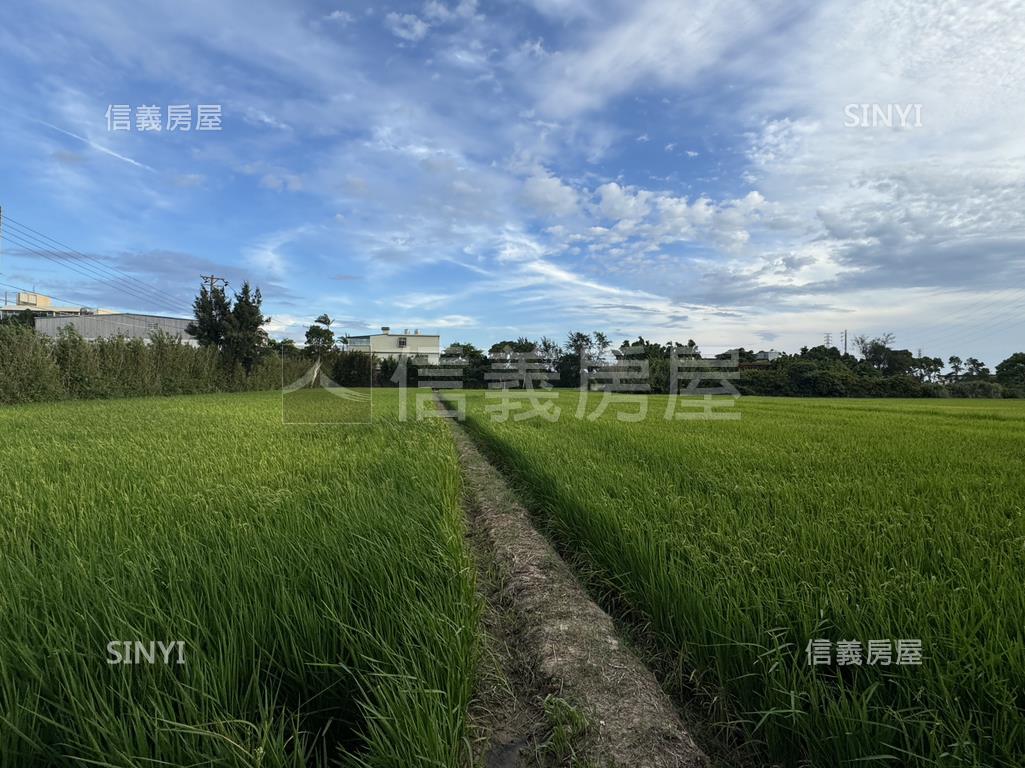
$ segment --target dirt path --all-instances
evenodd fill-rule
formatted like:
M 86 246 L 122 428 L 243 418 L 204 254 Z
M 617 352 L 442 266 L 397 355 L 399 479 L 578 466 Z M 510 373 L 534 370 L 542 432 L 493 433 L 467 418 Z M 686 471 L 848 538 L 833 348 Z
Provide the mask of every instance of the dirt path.
M 532 526 L 529 515 L 496 469 L 482 455 L 460 424 L 450 423 L 461 462 L 473 546 L 488 607 L 485 618 L 491 661 L 475 715 L 490 746 L 485 764 L 490 768 L 548 765 L 615 766 L 634 768 L 695 768 L 708 766 L 708 760 L 694 742 L 652 674 L 619 638 L 610 617 L 592 601 L 545 538 Z

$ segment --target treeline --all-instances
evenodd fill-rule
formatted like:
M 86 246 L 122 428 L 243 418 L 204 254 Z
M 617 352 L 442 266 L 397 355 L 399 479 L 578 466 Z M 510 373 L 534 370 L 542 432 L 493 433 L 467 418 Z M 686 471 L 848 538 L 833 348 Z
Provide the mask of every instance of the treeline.
M 71 327 L 63 328 L 55 339 L 35 332 L 29 313 L 0 321 L 0 405 L 73 399 L 87 399 L 279 389 L 282 379 L 298 375 L 303 364 L 296 360 L 282 360 L 260 326 L 269 320 L 261 314 L 259 291 L 251 292 L 247 283 L 232 302 L 220 289 L 213 296 L 204 289 L 196 301 L 196 323 L 206 323 L 202 333 L 206 334 L 198 347 L 162 333 L 155 333 L 147 340 L 117 337 L 87 341 Z
M 737 357 L 738 377 L 730 380 L 741 394 L 775 396 L 855 397 L 902 397 L 1025 398 L 1025 353 L 1014 353 L 992 370 L 976 358 L 950 357 L 946 364 L 938 357 L 916 356 L 907 350 L 893 348 L 891 334 L 874 338 L 858 337 L 854 344 L 860 355 L 845 354 L 835 347 L 803 347 L 798 354 L 782 354 L 771 360 L 743 348 L 714 356 L 722 360 Z M 626 370 L 642 358 L 647 372 L 647 383 L 652 393 L 670 392 L 672 358 L 702 357 L 694 340 L 661 344 L 639 338 L 614 347 L 604 333 L 572 332 L 562 345 L 544 336 L 537 342 L 524 337 L 497 342 L 486 352 L 469 343 L 452 344 L 442 358 L 460 369 L 463 388 L 486 388 L 486 373 L 498 365 L 507 365 L 518 355 L 527 354 L 535 361 L 553 387 L 578 388 L 583 374 L 619 367 Z M 335 381 L 344 386 L 366 386 L 372 377 L 375 386 L 397 386 L 396 361 L 382 360 L 374 367 L 366 353 L 337 351 L 332 345 L 320 348 Z M 404 365 L 405 384 L 416 387 L 425 365 L 411 358 Z
M 758 365 L 750 353 L 740 350 L 741 378 L 738 388 L 742 394 L 790 396 L 845 397 L 906 397 L 1025 398 L 1025 353 L 1014 353 L 991 370 L 982 362 L 972 356 L 964 360 L 957 356 L 950 356 L 946 363 L 939 357 L 915 356 L 910 350 L 892 348 L 892 334 L 874 338 L 858 337 L 854 343 L 859 355 L 845 354 L 835 347 L 822 345 L 802 348 L 798 354 L 781 356 L 770 363 Z
M 338 386 L 417 386 L 440 377 L 423 359 L 373 358 L 366 352 L 344 350 L 348 338 L 335 338 L 328 315 L 319 316 L 306 333 L 306 346 L 269 339 L 263 327 L 270 319 L 262 315 L 262 296 L 247 283 L 230 299 L 221 288 L 202 288 L 194 303 L 194 320 L 187 329 L 200 345 L 195 347 L 160 333 L 148 340 L 117 338 L 87 341 L 68 327 L 54 340 L 34 332 L 30 314 L 0 321 L 0 404 L 58 400 L 226 392 L 273 389 L 301 380 L 314 366 Z M 1025 353 L 1012 354 L 992 371 L 977 359 L 921 357 L 893 347 L 891 334 L 875 338 L 855 338 L 856 355 L 843 353 L 835 347 L 817 346 L 771 359 L 744 349 L 715 356 L 738 359 L 737 377 L 730 380 L 742 395 L 845 397 L 959 397 L 980 398 L 1025 397 Z M 468 343 L 451 344 L 443 353 L 442 366 L 457 370 L 462 388 L 479 389 L 488 386 L 487 373 L 497 366 L 511 366 L 519 355 L 528 355 L 537 374 L 556 387 L 577 388 L 585 375 L 631 368 L 642 359 L 650 393 L 666 393 L 670 390 L 672 358 L 702 357 L 694 341 L 659 344 L 643 339 L 625 340 L 616 348 L 605 333 L 571 332 L 561 344 L 545 336 L 536 341 L 524 337 L 496 342 L 486 352 Z

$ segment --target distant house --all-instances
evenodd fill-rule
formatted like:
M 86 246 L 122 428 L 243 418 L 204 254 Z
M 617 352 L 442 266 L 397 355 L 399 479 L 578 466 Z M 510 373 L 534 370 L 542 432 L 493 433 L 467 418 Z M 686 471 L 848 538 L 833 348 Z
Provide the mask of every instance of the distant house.
M 421 334 L 419 329 L 415 329 L 411 334 L 408 328 L 401 334 L 392 334 L 389 326 L 381 329 L 382 333 L 349 337 L 345 350 L 371 353 L 379 357 L 416 357 L 425 358 L 429 364 L 436 365 L 440 357 L 440 335 Z
M 760 351 L 755 354 L 755 359 L 761 361 L 775 361 L 780 356 L 780 352 L 773 349 L 766 351 Z
M 10 302 L 10 297 L 5 293 L 4 302 L 0 309 L 0 318 L 18 315 L 28 312 L 37 318 L 44 317 L 85 316 L 110 314 L 109 311 L 91 307 L 71 306 L 63 307 L 55 305 L 52 298 L 35 292 L 18 291 L 14 295 L 14 302 Z
M 184 343 L 195 346 L 199 343 L 185 330 L 190 321 L 186 319 L 144 314 L 124 313 L 105 313 L 94 315 L 63 315 L 35 318 L 35 328 L 37 332 L 55 338 L 61 329 L 68 326 L 73 327 L 85 340 L 91 340 L 121 336 L 130 339 L 137 339 L 149 340 L 153 334 L 157 332 L 181 339 Z

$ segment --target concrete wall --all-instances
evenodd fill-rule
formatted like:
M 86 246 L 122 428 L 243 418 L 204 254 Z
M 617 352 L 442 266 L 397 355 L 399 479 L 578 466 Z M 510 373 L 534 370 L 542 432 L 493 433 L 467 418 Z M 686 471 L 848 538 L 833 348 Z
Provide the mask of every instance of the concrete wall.
M 378 356 L 396 357 L 400 355 L 419 356 L 425 357 L 430 364 L 437 364 L 440 356 L 440 335 L 414 334 L 393 333 L 351 337 L 347 350 L 370 352 Z
M 91 316 L 72 316 L 36 318 L 35 327 L 38 332 L 51 337 L 56 337 L 60 329 L 69 325 L 73 327 L 86 339 L 106 338 L 118 336 L 148 340 L 153 332 L 161 331 L 170 335 L 180 337 L 186 343 L 195 344 L 195 339 L 186 333 L 185 328 L 190 321 L 186 319 L 136 314 L 108 314 Z

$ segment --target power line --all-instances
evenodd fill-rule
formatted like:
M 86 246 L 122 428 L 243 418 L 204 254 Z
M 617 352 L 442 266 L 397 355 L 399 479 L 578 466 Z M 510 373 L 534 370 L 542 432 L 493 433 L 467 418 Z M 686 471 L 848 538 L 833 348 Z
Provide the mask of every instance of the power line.
M 45 294 L 49 297 L 65 303 L 69 306 L 79 305 L 80 306 L 85 306 L 83 302 L 72 301 L 72 300 L 51 294 Z M 3 282 L 0 282 L 0 286 L 13 289 L 16 291 L 26 293 L 35 293 L 35 291 L 19 286 Z
M 954 340 L 954 343 L 965 345 L 972 343 L 987 335 L 992 333 L 993 328 L 992 324 L 984 327 L 978 328 L 966 335 L 962 334 Z M 1012 313 L 1006 320 L 1000 322 L 1002 329 L 1018 326 L 1025 321 L 1025 317 L 1022 316 L 1020 307 L 1008 311 Z
M 55 251 L 40 238 L 23 232 L 9 229 L 6 235 L 10 240 L 26 251 L 67 267 L 87 277 L 106 282 L 124 293 L 151 304 L 155 303 L 173 311 L 181 311 L 180 307 L 174 299 L 169 299 L 165 294 L 136 280 L 143 287 L 139 288 L 125 278 L 119 276 L 118 271 L 107 267 L 101 263 L 93 264 L 96 260 L 83 256 L 81 260 L 71 257 L 68 252 Z
M 112 274 L 120 275 L 124 279 L 133 283 L 143 290 L 162 297 L 162 293 L 157 289 L 128 273 L 116 267 L 109 266 L 94 256 L 87 255 L 58 240 L 39 231 L 8 216 L 7 222 L 15 226 L 17 231 L 22 230 L 20 234 L 27 239 L 33 240 L 41 243 L 45 246 L 47 242 L 60 247 L 67 253 L 73 253 L 83 259 L 96 263 L 99 269 Z
M 144 294 L 137 290 L 123 285 L 118 278 L 109 276 L 87 264 L 79 264 L 71 260 L 63 258 L 52 252 L 43 250 L 35 243 L 8 232 L 5 238 L 27 252 L 44 258 L 54 263 L 67 268 L 87 278 L 107 283 L 122 292 L 134 298 L 147 304 L 156 304 L 174 312 L 182 312 L 180 306 L 166 299 L 160 294 L 150 295 Z
M 1018 288 L 1009 288 L 997 292 L 990 298 L 976 302 L 949 315 L 944 318 L 944 325 L 947 330 L 935 330 L 920 337 L 920 341 L 928 344 L 939 341 L 947 342 L 962 335 L 968 331 L 982 327 L 995 318 L 1004 316 L 1010 313 L 1020 313 L 1020 307 L 1009 303 L 1016 300 L 1019 306 L 1025 297 L 1025 290 Z M 966 328 L 952 330 L 953 326 L 961 319 L 970 320 Z M 979 312 L 975 311 L 976 307 L 990 310 Z
M 946 331 L 935 331 L 919 339 L 924 345 L 942 343 L 946 344 L 963 343 L 986 333 L 991 332 L 994 326 L 1001 325 L 1012 322 L 1021 315 L 1025 297 L 1025 289 L 1011 289 L 1001 292 L 1009 295 L 998 303 L 995 298 L 990 300 L 990 311 L 974 315 L 973 321 L 955 329 L 948 323 Z M 950 317 L 956 322 L 957 317 L 964 316 L 964 312 Z

